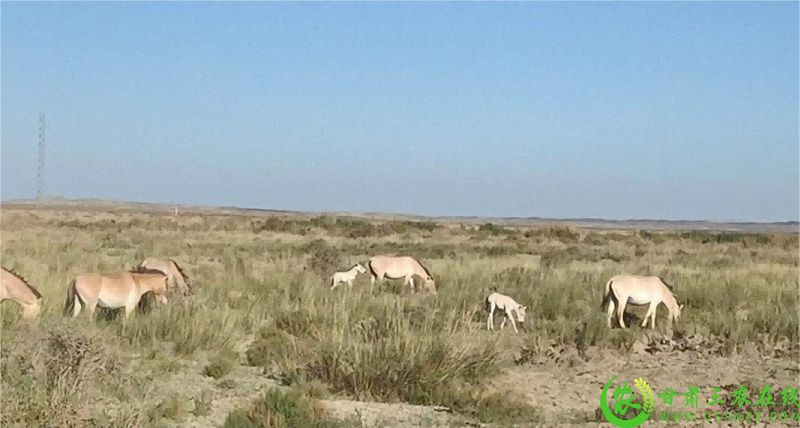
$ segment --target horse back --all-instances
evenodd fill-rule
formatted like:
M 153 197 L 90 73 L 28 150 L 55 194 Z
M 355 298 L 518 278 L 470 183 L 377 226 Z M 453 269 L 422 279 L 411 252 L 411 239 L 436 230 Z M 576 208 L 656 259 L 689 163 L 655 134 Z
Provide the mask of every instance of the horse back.
M 428 271 L 419 261 L 412 257 L 408 256 L 381 256 L 373 256 L 369 262 L 369 266 L 373 273 L 379 276 L 383 274 L 391 278 L 396 278 L 413 275 L 430 276 Z
M 611 289 L 615 296 L 623 295 L 627 295 L 631 303 L 638 304 L 643 304 L 655 300 L 662 300 L 665 293 L 669 293 L 668 289 L 659 277 L 650 276 L 622 275 L 618 275 L 611 278 Z
M 128 272 L 117 272 L 115 273 L 86 273 L 78 275 L 75 279 L 75 290 L 82 298 L 87 299 L 87 298 L 96 299 L 102 294 L 109 293 L 115 295 L 129 294 L 135 287 L 135 285 L 132 274 Z

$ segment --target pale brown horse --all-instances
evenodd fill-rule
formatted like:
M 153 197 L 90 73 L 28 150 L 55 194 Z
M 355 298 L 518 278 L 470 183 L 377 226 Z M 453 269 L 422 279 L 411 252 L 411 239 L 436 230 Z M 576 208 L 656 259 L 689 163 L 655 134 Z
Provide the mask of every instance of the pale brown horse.
M 606 284 L 601 307 L 607 303 L 607 327 L 612 328 L 612 319 L 615 308 L 615 300 L 617 305 L 617 314 L 619 323 L 622 328 L 626 328 L 623 317 L 626 304 L 639 305 L 649 305 L 641 327 L 646 327 L 649 316 L 651 323 L 651 329 L 655 329 L 656 309 L 660 303 L 664 303 L 670 313 L 669 320 L 674 321 L 680 317 L 683 306 L 678 304 L 669 286 L 662 278 L 655 276 L 615 275 Z
M 166 304 L 167 276 L 157 270 L 140 270 L 133 272 L 109 273 L 108 274 L 86 273 L 78 275 L 70 284 L 68 288 L 64 311 L 65 315 L 77 316 L 85 305 L 91 319 L 97 306 L 109 309 L 125 308 L 126 319 L 132 313 L 144 294 L 152 292 L 158 304 Z
M 435 294 L 437 293 L 434 279 L 430 273 L 420 262 L 413 258 L 408 256 L 390 256 L 378 255 L 369 259 L 368 264 L 371 274 L 371 283 L 373 286 L 376 280 L 380 281 L 384 278 L 395 279 L 404 278 L 404 285 L 409 285 L 412 290 L 415 290 L 414 276 L 418 276 L 422 278 L 424 287 L 428 292 Z
M 160 271 L 167 276 L 168 282 L 168 286 L 175 287 L 184 295 L 191 294 L 191 289 L 188 283 L 187 284 L 188 277 L 180 266 L 172 259 L 165 259 L 147 258 L 137 266 L 141 268 Z
M 7 300 L 11 300 L 19 304 L 23 308 L 22 316 L 26 319 L 32 319 L 37 317 L 40 309 L 39 300 L 43 297 L 35 288 L 28 284 L 26 280 L 21 276 L 3 267 L 0 276 L 0 302 Z

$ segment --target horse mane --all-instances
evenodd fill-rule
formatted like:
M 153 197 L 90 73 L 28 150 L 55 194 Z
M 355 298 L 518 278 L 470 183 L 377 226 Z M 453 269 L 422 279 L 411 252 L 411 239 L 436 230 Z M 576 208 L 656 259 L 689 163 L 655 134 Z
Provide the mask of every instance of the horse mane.
M 185 273 L 180 265 L 173 259 L 168 259 L 170 262 L 174 264 L 174 265 L 185 281 L 189 279 L 189 276 Z
M 16 272 L 12 269 L 2 268 L 7 272 L 19 280 L 25 285 L 29 288 L 29 289 L 36 297 L 38 299 L 42 298 L 41 293 L 37 289 L 30 285 L 27 279 L 22 275 Z
M 357 263 L 351 266 L 351 267 L 346 270 L 348 271 L 354 269 L 355 267 L 360 265 L 361 264 Z
M 422 264 L 419 260 L 415 259 L 414 259 L 422 268 L 430 278 L 433 278 L 432 274 L 430 272 L 427 267 Z
M 666 282 L 662 277 L 658 277 L 659 280 L 672 292 L 674 292 L 674 290 L 673 286 Z
M 369 271 L 373 276 L 377 276 L 377 273 L 373 267 L 370 259 L 366 262 L 366 266 Z
M 153 269 L 137 266 L 128 271 L 131 273 L 148 274 L 157 274 L 166 277 L 168 276 L 163 272 L 159 270 Z
M 676 301 L 675 302 L 675 305 L 678 305 L 677 300 L 678 296 L 674 291 L 673 287 L 665 281 L 664 282 L 664 278 L 658 277 L 661 282 L 667 287 L 672 295 L 672 300 Z

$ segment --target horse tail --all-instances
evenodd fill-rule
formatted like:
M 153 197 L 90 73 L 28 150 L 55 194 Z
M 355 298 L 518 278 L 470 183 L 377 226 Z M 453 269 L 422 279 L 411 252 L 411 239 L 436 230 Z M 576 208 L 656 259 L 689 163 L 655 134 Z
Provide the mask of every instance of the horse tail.
M 64 316 L 68 316 L 72 314 L 74 307 L 76 296 L 76 281 L 74 278 L 70 283 L 68 287 L 66 300 L 64 310 Z
M 600 308 L 602 309 L 608 302 L 610 298 L 611 291 L 611 287 L 613 280 L 613 278 L 607 282 L 605 288 L 605 289 L 601 303 Z
M 488 313 L 491 309 L 491 303 L 490 298 L 493 293 L 497 292 L 497 288 L 496 286 L 493 286 L 489 287 L 485 287 L 484 290 L 486 294 L 485 301 L 485 309 Z
M 367 265 L 371 274 L 373 278 L 377 278 L 378 276 L 377 272 L 374 266 L 373 265 L 373 261 L 374 260 L 370 259 L 367 261 Z

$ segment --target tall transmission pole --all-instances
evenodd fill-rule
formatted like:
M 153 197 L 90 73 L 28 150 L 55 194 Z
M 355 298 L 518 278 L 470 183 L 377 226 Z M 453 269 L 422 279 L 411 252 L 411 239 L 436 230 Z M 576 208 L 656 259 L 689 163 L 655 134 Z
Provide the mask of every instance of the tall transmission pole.
M 43 196 L 43 191 L 45 183 L 45 114 L 40 112 L 39 119 L 38 142 L 38 164 L 36 189 L 37 195 L 36 194 L 37 200 L 41 200 Z

